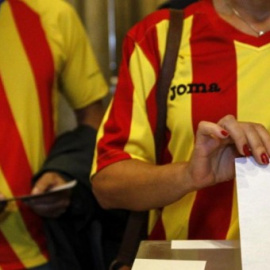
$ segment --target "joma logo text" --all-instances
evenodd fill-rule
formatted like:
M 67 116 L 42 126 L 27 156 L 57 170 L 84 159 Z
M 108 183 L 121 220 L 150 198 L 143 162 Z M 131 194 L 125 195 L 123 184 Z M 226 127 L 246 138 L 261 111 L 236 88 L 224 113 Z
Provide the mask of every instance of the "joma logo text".
M 212 83 L 208 85 L 207 85 L 204 83 L 191 83 L 193 84 L 189 84 L 185 85 L 186 84 L 181 84 L 177 86 L 172 86 L 170 89 L 171 93 L 170 98 L 170 100 L 173 100 L 177 97 L 175 96 L 180 96 L 186 94 L 198 94 L 209 93 L 220 92 L 221 90 L 217 83 Z

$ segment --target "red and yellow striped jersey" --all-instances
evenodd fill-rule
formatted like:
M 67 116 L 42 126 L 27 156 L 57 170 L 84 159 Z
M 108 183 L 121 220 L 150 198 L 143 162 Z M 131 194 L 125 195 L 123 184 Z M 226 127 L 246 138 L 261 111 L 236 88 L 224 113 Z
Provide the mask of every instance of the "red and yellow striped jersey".
M 97 64 L 85 32 L 74 10 L 65 2 L 61 0 L 6 0 L 0 6 L 0 150 L 0 192 L 9 197 L 27 194 L 31 191 L 31 178 L 41 167 L 51 147 L 57 133 L 58 109 L 58 101 L 60 91 L 66 96 L 73 108 L 79 109 L 103 97 L 108 91 L 105 81 Z M 30 268 L 44 263 L 49 259 L 41 221 L 25 204 L 13 202 L 8 205 L 6 212 L 0 214 L 0 270 L 16 270 Z
M 270 111 L 267 101 L 270 97 L 268 84 L 269 74 L 268 62 L 270 58 L 270 32 L 258 38 L 246 34 L 239 31 L 222 19 L 216 12 L 210 0 L 204 0 L 187 7 L 184 12 L 184 22 L 182 38 L 174 75 L 168 94 L 167 105 L 167 146 L 163 156 L 164 163 L 189 161 L 194 142 L 194 136 L 199 122 L 203 120 L 216 122 L 222 117 L 228 114 L 234 115 L 241 121 L 252 121 L 261 123 L 270 129 Z M 154 134 L 157 119 L 155 98 L 157 78 L 164 55 L 169 16 L 168 10 L 159 10 L 148 16 L 129 31 L 124 42 L 124 47 L 117 89 L 98 134 L 98 138 L 92 175 L 111 163 L 130 158 L 138 159 L 146 162 L 155 163 Z M 234 181 L 230 181 L 195 192 L 190 193 L 180 200 L 163 208 L 161 218 L 157 218 L 157 211 L 151 211 L 149 226 L 150 239 L 239 239 L 239 229 L 235 185 Z

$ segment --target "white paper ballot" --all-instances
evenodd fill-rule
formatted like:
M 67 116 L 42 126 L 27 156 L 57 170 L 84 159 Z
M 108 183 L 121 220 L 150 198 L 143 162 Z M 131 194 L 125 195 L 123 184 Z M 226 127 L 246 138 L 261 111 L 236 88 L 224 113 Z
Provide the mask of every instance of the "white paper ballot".
M 133 270 L 177 270 L 181 269 L 190 270 L 205 270 L 206 262 L 207 261 L 195 261 L 175 260 L 168 260 L 148 259 L 135 259 L 132 269 Z
M 242 266 L 242 270 L 263 270 L 270 269 L 270 166 L 257 164 L 252 157 L 248 158 L 237 158 L 235 163 L 236 165 L 236 176 L 238 200 L 238 205 L 240 229 L 241 246 Z
M 214 240 L 216 241 L 208 240 L 174 240 L 172 241 L 171 242 L 171 249 L 226 249 L 239 248 L 239 241 L 220 240 L 220 241 Z

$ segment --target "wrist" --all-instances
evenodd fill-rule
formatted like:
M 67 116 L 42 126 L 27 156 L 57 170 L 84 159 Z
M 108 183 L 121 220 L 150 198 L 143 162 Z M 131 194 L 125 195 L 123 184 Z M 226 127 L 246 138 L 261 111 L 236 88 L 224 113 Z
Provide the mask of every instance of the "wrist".
M 132 268 L 126 265 L 126 264 L 116 260 L 112 262 L 110 266 L 110 269 L 108 270 L 121 270 L 119 269 L 126 270 L 130 269 Z

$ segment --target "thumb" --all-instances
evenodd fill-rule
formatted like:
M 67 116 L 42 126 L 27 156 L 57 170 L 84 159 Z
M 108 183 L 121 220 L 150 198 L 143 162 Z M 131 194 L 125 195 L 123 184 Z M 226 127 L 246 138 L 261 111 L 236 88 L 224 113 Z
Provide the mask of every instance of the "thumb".
M 32 196 L 33 195 L 41 194 L 47 191 L 53 186 L 54 186 L 54 181 L 51 181 L 53 180 L 45 177 L 41 177 L 36 183 L 33 188 L 31 192 Z

